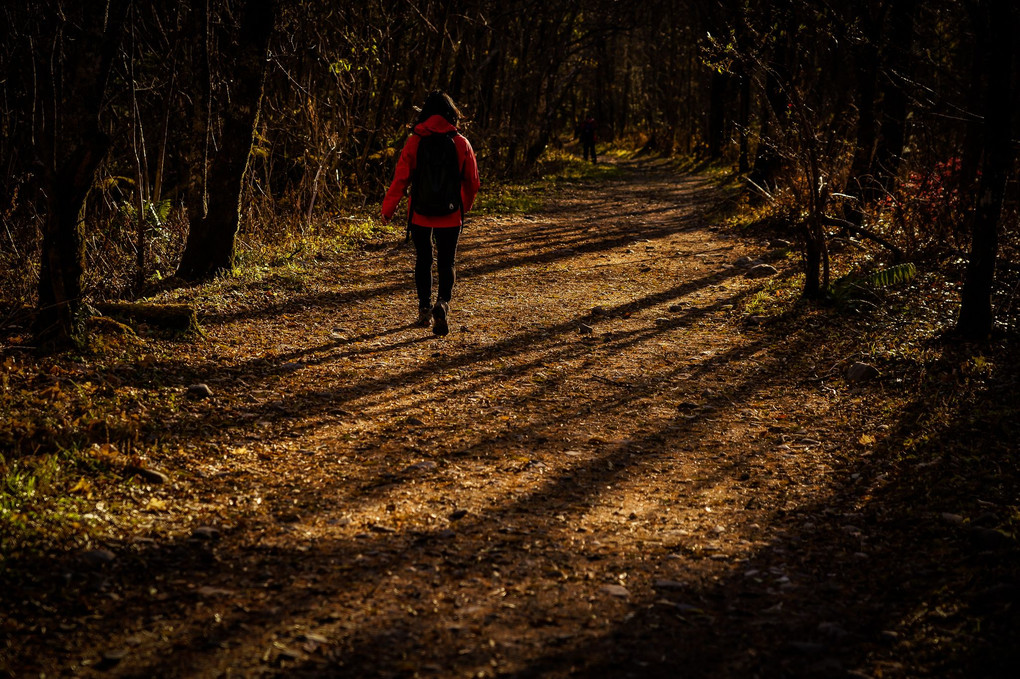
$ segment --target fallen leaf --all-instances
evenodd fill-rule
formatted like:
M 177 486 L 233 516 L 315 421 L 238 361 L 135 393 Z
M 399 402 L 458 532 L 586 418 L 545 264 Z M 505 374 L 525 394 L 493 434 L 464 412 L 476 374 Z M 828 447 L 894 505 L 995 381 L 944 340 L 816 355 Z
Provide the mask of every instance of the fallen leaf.
M 149 511 L 165 511 L 168 507 L 168 503 L 165 501 L 154 497 L 149 499 L 146 504 L 145 509 Z
M 84 477 L 81 477 L 69 491 L 71 493 L 89 493 L 92 489 L 92 485 L 90 481 Z

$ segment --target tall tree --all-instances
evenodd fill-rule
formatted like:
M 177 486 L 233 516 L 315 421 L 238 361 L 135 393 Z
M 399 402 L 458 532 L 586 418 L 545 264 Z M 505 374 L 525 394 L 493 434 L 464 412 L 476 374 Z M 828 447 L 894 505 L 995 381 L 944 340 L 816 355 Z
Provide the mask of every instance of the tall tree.
M 854 8 L 856 15 L 855 30 L 850 35 L 854 69 L 854 101 L 857 112 L 856 139 L 853 156 L 844 193 L 856 199 L 847 209 L 847 218 L 860 226 L 865 216 L 862 203 L 868 199 L 873 183 L 871 176 L 877 136 L 875 109 L 881 27 L 880 7 L 870 0 L 858 0 Z
M 789 111 L 789 88 L 792 68 L 796 65 L 793 61 L 794 34 L 798 22 L 788 1 L 767 4 L 760 21 L 759 35 L 767 36 L 759 57 L 759 67 L 765 71 L 765 76 L 760 125 L 760 140 L 749 177 L 750 181 L 761 187 L 773 186 L 782 169 L 783 158 L 778 148 L 784 145 L 788 130 L 786 118 Z
M 203 158 L 201 168 L 191 168 L 201 174 L 194 176 L 189 201 L 189 233 L 177 275 L 184 280 L 201 280 L 233 267 L 236 235 L 239 225 L 242 182 L 250 156 L 264 88 L 269 40 L 275 23 L 277 8 L 277 0 L 246 0 L 238 27 L 232 27 L 225 21 L 217 22 L 219 53 L 222 58 L 225 95 L 222 105 L 218 149 L 209 159 Z M 205 41 L 209 39 L 210 24 L 207 5 L 198 9 L 205 14 L 201 21 L 205 30 L 199 39 Z M 200 88 L 207 89 L 208 83 L 199 83 Z M 204 47 L 198 50 L 199 55 L 204 54 Z M 201 67 L 195 71 L 204 73 Z
M 908 97 L 908 84 L 911 77 L 912 53 L 915 31 L 916 0 L 893 0 L 889 12 L 889 38 L 886 44 L 885 70 L 881 79 L 882 115 L 875 157 L 877 165 L 875 174 L 880 184 L 887 189 L 891 188 L 898 171 L 907 137 Z
M 42 245 L 35 336 L 40 346 L 60 349 L 75 343 L 80 333 L 83 314 L 84 230 L 82 212 L 98 168 L 110 147 L 110 137 L 103 129 L 101 120 L 114 58 L 121 39 L 129 0 L 111 0 L 106 7 L 87 4 L 75 8 L 58 2 L 43 8 L 42 29 L 33 63 L 41 86 L 40 116 L 34 136 L 39 154 L 38 163 L 42 170 L 41 205 L 38 213 L 42 215 Z
M 976 210 L 973 222 L 970 256 L 961 298 L 961 307 L 956 329 L 963 338 L 983 341 L 990 335 L 994 319 L 991 298 L 998 247 L 998 230 L 1007 178 L 1013 164 L 1011 132 L 1013 111 L 1012 72 L 1015 54 L 1014 41 L 1017 29 L 1017 13 L 1011 2 L 1004 0 L 993 0 L 979 7 L 979 16 L 985 20 L 989 44 L 987 52 L 987 83 L 984 106 L 985 149 Z

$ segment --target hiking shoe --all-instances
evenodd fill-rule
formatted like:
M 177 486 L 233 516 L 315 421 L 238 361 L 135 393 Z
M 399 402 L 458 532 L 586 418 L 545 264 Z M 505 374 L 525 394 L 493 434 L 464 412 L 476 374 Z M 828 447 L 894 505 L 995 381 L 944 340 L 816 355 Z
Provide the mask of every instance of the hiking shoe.
M 419 308 L 419 315 L 416 324 L 419 327 L 427 327 L 431 324 L 433 312 L 428 306 Z
M 444 336 L 449 333 L 448 318 L 449 307 L 447 302 L 440 300 L 436 304 L 431 311 L 434 321 L 432 332 L 438 336 Z

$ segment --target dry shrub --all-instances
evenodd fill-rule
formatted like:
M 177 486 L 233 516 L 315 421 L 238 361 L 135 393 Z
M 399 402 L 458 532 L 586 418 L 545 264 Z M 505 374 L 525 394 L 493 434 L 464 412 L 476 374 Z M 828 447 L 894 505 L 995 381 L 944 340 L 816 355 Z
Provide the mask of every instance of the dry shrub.
M 908 169 L 894 191 L 880 198 L 873 207 L 874 229 L 901 247 L 908 259 L 940 258 L 949 253 L 966 251 L 968 247 L 966 224 L 970 207 L 964 198 L 969 192 L 963 190 L 960 158 L 954 157 L 926 166 L 918 166 Z

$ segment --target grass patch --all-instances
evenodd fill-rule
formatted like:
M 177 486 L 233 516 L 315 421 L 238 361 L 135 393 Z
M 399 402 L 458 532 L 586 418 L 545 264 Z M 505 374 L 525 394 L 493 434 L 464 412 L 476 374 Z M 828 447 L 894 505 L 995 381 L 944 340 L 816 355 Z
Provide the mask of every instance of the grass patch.
M 606 157 L 610 157 L 619 160 L 630 160 L 636 157 L 638 153 L 639 147 L 623 146 L 618 145 L 601 147 L 597 144 L 596 146 L 597 154 Z
M 312 259 L 317 259 L 349 253 L 373 241 L 387 237 L 399 229 L 395 222 L 386 226 L 372 216 L 363 215 L 346 217 L 334 217 L 296 232 L 282 241 L 270 242 L 250 242 L 239 239 L 234 276 L 241 277 L 260 276 L 266 269 Z
M 86 499 L 78 493 L 86 486 L 91 488 L 92 484 L 83 478 L 76 484 L 71 483 L 73 463 L 68 464 L 65 456 L 58 454 L 45 454 L 19 460 L 8 460 L 0 455 L 0 572 L 4 572 L 7 559 L 23 556 L 28 552 L 38 553 L 55 544 L 64 543 L 75 535 L 87 535 L 88 527 L 83 515 Z
M 612 163 L 591 163 L 576 155 L 565 150 L 554 150 L 546 152 L 540 160 L 538 170 L 543 182 L 553 185 L 563 182 L 594 181 L 614 178 L 619 176 L 625 171 L 617 165 Z M 605 153 L 601 155 L 622 158 L 630 157 L 633 153 L 622 148 L 618 154 Z
M 729 215 L 722 221 L 725 227 L 751 234 L 769 234 L 778 235 L 793 241 L 789 213 L 783 210 L 772 203 L 754 200 L 746 191 L 738 191 L 739 186 L 735 186 L 732 196 L 734 202 L 730 207 Z
M 501 215 L 526 214 L 540 210 L 543 204 L 542 195 L 542 189 L 537 182 L 523 183 L 508 183 L 498 182 L 483 187 L 476 200 L 472 212 L 488 215 Z
M 753 316 L 768 317 L 779 316 L 791 310 L 800 298 L 800 294 L 803 283 L 803 275 L 799 274 L 794 276 L 770 278 L 759 291 L 749 297 L 743 304 L 742 312 L 744 316 Z
M 266 242 L 253 237 L 250 241 L 239 237 L 234 269 L 201 286 L 189 286 L 168 290 L 152 298 L 161 302 L 192 302 L 206 312 L 229 306 L 236 308 L 239 302 L 237 294 L 258 291 L 268 292 L 272 298 L 280 294 L 307 291 L 313 269 L 323 261 L 337 259 L 363 248 L 386 240 L 403 229 L 403 222 L 386 224 L 367 214 L 346 217 L 336 216 L 305 228 L 281 240 Z
M 539 160 L 536 170 L 536 178 L 528 181 L 499 181 L 483 186 L 473 208 L 473 212 L 488 215 L 512 215 L 533 213 L 542 209 L 546 191 L 562 183 L 598 181 L 619 177 L 625 170 L 612 163 L 591 163 L 568 151 L 553 149 L 546 152 Z M 602 156 L 623 159 L 631 158 L 635 153 L 627 149 L 606 147 Z

